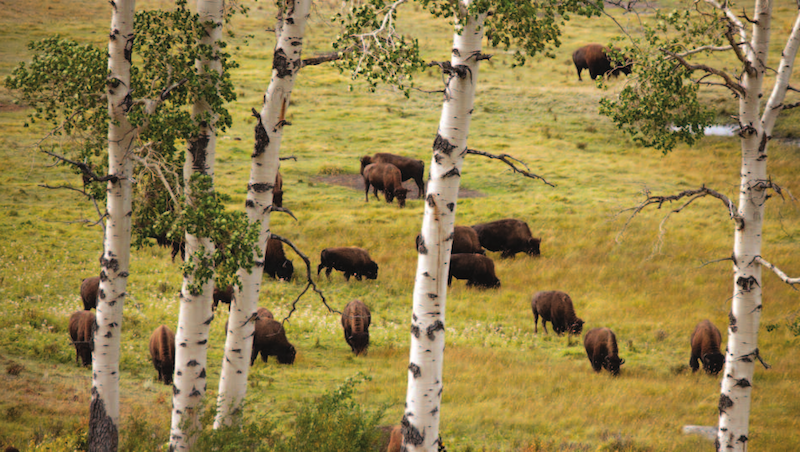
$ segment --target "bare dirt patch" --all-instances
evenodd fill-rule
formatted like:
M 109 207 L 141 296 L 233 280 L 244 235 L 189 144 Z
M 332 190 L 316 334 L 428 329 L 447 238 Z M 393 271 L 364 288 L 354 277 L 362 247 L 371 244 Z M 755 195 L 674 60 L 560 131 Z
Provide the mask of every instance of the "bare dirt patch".
M 24 107 L 19 105 L 0 102 L 0 112 L 15 112 L 23 109 Z
M 342 186 L 363 192 L 365 187 L 362 175 L 346 174 L 340 174 L 334 175 L 316 176 L 311 179 L 315 182 Z M 468 198 L 485 197 L 486 195 L 479 191 L 466 188 L 460 186 L 458 198 Z M 408 199 L 414 199 L 418 197 L 418 189 L 413 180 L 404 181 L 404 187 L 409 190 Z

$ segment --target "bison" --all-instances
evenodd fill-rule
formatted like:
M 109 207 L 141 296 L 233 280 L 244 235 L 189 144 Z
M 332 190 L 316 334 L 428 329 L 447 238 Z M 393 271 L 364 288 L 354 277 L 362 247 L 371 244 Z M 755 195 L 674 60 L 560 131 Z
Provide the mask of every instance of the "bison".
M 259 316 L 255 323 L 255 328 L 253 336 L 253 343 L 251 357 L 251 367 L 254 363 L 260 352 L 263 362 L 268 362 L 268 356 L 276 356 L 279 364 L 293 364 L 296 354 L 296 349 L 288 340 L 286 336 L 285 331 L 281 323 L 271 318 L 262 318 Z
M 620 366 L 626 362 L 619 357 L 617 343 L 615 334 L 609 329 L 604 327 L 602 328 L 594 328 L 588 331 L 584 338 L 584 346 L 594 371 L 599 373 L 603 367 L 610 372 L 613 376 L 617 376 L 620 370 Z
M 255 320 L 260 320 L 274 319 L 273 314 L 267 308 L 259 307 L 256 312 L 256 316 Z M 225 335 L 227 338 L 228 330 L 228 320 L 226 320 L 224 325 L 224 329 Z
M 559 291 L 541 291 L 534 294 L 531 302 L 531 306 L 535 321 L 535 333 L 538 333 L 538 326 L 539 316 L 542 316 L 542 322 L 545 333 L 547 333 L 546 322 L 551 322 L 554 331 L 558 336 L 567 331 L 569 335 L 579 335 L 582 331 L 584 321 L 576 316 L 571 298 L 566 293 Z
M 71 340 L 76 350 L 76 364 L 80 358 L 83 365 L 87 367 L 92 365 L 92 353 L 94 348 L 93 337 L 96 327 L 96 321 L 95 314 L 89 310 L 80 310 L 71 314 L 68 327 Z
M 366 352 L 369 345 L 369 327 L 371 319 L 370 309 L 364 303 L 359 300 L 353 300 L 346 305 L 341 316 L 341 321 L 344 332 L 344 336 L 346 341 L 356 356 Z
M 386 163 L 391 164 L 400 169 L 402 181 L 413 179 L 418 187 L 418 198 L 422 198 L 424 191 L 423 177 L 424 175 L 424 163 L 423 161 L 388 153 L 377 153 L 373 156 L 365 156 L 361 158 L 361 174 L 363 175 L 365 169 L 369 164 L 376 163 Z
M 470 227 L 466 226 L 454 226 L 453 239 L 451 254 L 462 254 L 466 253 L 485 254 L 485 250 L 481 246 L 476 231 Z M 420 245 L 424 245 L 421 240 L 421 235 L 417 235 L 416 240 L 416 246 L 419 251 L 420 249 Z
M 722 369 L 725 362 L 725 357 L 720 351 L 721 336 L 720 332 L 716 326 L 708 320 L 702 320 L 696 327 L 691 336 L 691 351 L 690 366 L 695 373 L 699 368 L 698 360 L 702 361 L 704 371 L 711 375 L 717 375 Z
M 501 257 L 505 258 L 512 257 L 517 253 L 524 252 L 530 255 L 535 256 L 540 254 L 540 245 L 541 239 L 532 237 L 530 230 L 527 224 L 523 221 L 515 219 L 504 219 L 492 222 L 479 224 L 472 226 L 478 236 L 481 246 L 486 249 L 492 251 L 502 251 Z
M 291 280 L 293 273 L 293 265 L 292 261 L 288 260 L 285 255 L 282 242 L 273 238 L 269 238 L 267 243 L 264 261 L 264 273 L 273 278 L 286 281 Z
M 273 187 L 273 196 L 272 205 L 275 207 L 282 207 L 283 192 L 282 187 L 282 177 L 279 170 L 276 175 L 275 183 Z
M 572 57 L 580 81 L 582 81 L 581 73 L 583 69 L 588 69 L 591 79 L 594 80 L 599 76 L 603 76 L 609 72 L 616 77 L 619 73 L 630 74 L 632 64 L 629 62 L 620 63 L 616 61 L 613 66 L 611 61 L 607 55 L 608 49 L 600 44 L 593 43 L 584 46 L 578 49 L 573 53 Z
M 467 280 L 467 287 L 478 286 L 488 288 L 498 288 L 501 284 L 495 273 L 494 264 L 490 258 L 484 255 L 473 253 L 464 253 L 460 254 L 452 254 L 451 256 L 448 280 L 448 285 L 450 285 L 453 278 Z
M 373 163 L 364 168 L 362 173 L 365 185 L 365 201 L 368 202 L 368 194 L 371 185 L 376 199 L 378 191 L 383 191 L 387 203 L 391 203 L 396 196 L 399 207 L 404 208 L 408 190 L 402 186 L 401 174 L 399 169 L 392 164 L 382 163 Z
M 100 277 L 98 276 L 83 279 L 80 286 L 80 294 L 83 302 L 84 310 L 89 310 L 96 308 L 99 291 L 99 287 Z
M 390 434 L 390 438 L 389 443 L 387 448 L 387 452 L 400 452 L 402 444 L 403 437 L 402 432 L 402 426 L 398 425 L 393 427 Z
M 154 330 L 150 338 L 149 347 L 150 354 L 153 365 L 158 373 L 158 380 L 163 382 L 166 385 L 172 384 L 173 373 L 175 365 L 175 335 L 167 326 L 161 325 Z
M 212 312 L 216 310 L 219 303 L 227 303 L 230 311 L 230 306 L 235 297 L 235 293 L 233 285 L 229 285 L 223 290 L 214 285 L 213 294 Z
M 330 279 L 330 272 L 334 269 L 344 272 L 345 279 L 349 282 L 350 276 L 355 275 L 356 279 L 360 281 L 363 276 L 369 279 L 376 279 L 378 274 L 378 265 L 370 257 L 367 251 L 361 248 L 355 247 L 336 247 L 323 249 L 320 256 L 321 262 L 318 267 L 318 276 L 322 268 L 326 268 L 326 276 Z

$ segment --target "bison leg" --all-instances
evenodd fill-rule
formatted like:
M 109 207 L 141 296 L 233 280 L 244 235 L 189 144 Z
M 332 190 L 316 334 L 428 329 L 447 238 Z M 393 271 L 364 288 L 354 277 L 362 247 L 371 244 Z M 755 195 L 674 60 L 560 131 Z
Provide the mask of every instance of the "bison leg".
M 599 373 L 602 369 L 602 361 L 593 359 L 592 361 L 591 359 L 591 364 L 594 371 Z
M 352 274 L 348 272 L 345 272 L 344 275 L 346 279 L 346 281 L 350 282 L 349 281 L 349 280 Z
M 362 281 L 362 275 L 359 273 L 355 273 L 354 275 L 356 279 L 356 280 L 361 281 Z
M 370 187 L 370 185 L 369 181 L 365 178 L 365 202 L 368 202 L 369 198 L 368 196 Z
M 258 356 L 259 350 L 258 348 L 254 346 L 251 353 L 251 359 L 250 366 L 253 366 Z
M 324 264 L 322 263 L 320 263 L 318 267 L 318 270 L 317 275 L 319 276 L 321 269 L 324 268 Z
M 544 332 L 547 334 L 549 334 L 547 329 L 546 326 L 547 321 L 542 316 L 542 321 Z M 552 322 L 551 323 L 552 325 Z
M 538 326 L 539 316 L 538 312 L 534 310 L 533 314 L 535 319 L 535 334 L 538 334 Z M 544 326 L 544 322 L 543 320 L 543 324 Z
M 515 251 L 509 250 L 504 250 L 501 255 L 501 258 L 514 258 L 516 253 Z
M 332 267 L 327 267 L 326 270 L 326 276 L 330 281 L 330 275 L 332 271 Z
M 693 373 L 698 371 L 699 367 L 698 357 L 694 355 L 692 355 L 690 359 L 690 366 L 692 369 Z
M 420 178 L 415 178 L 414 180 L 418 188 L 418 198 L 420 198 L 421 199 L 424 195 L 424 187 L 423 180 Z

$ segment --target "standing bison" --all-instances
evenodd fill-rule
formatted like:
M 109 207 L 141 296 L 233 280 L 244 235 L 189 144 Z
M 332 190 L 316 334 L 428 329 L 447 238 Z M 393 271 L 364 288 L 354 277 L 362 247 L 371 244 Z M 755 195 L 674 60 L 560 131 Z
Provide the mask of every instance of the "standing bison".
M 353 300 L 346 305 L 341 316 L 341 321 L 344 332 L 344 336 L 346 341 L 356 356 L 366 352 L 369 345 L 369 327 L 371 320 L 371 314 L 369 309 L 364 303 L 359 300 Z
M 725 356 L 720 352 L 721 336 L 720 332 L 716 326 L 708 320 L 702 320 L 696 327 L 691 336 L 691 351 L 690 366 L 695 373 L 699 368 L 699 364 L 698 359 L 702 361 L 704 371 L 711 375 L 717 375 L 722 369 L 725 362 Z
M 92 354 L 94 346 L 93 341 L 93 336 L 96 329 L 96 323 L 95 314 L 89 310 L 81 310 L 73 313 L 70 317 L 68 326 L 70 337 L 76 351 L 76 364 L 80 358 L 83 365 L 87 367 L 92 365 Z
M 154 330 L 150 338 L 149 347 L 150 354 L 153 365 L 158 373 L 158 380 L 163 382 L 166 385 L 172 384 L 173 375 L 175 364 L 175 335 L 167 326 L 161 325 Z
M 477 286 L 487 288 L 498 288 L 501 284 L 495 273 L 494 264 L 492 260 L 484 255 L 472 253 L 464 253 L 460 254 L 452 254 L 451 256 L 448 279 L 448 285 L 450 285 L 453 278 L 467 280 L 467 287 Z
M 515 219 L 505 219 L 492 222 L 479 224 L 472 226 L 478 236 L 481 246 L 486 249 L 492 251 L 502 251 L 501 257 L 505 258 L 512 257 L 517 253 L 524 252 L 530 255 L 535 256 L 540 254 L 540 245 L 541 239 L 532 237 L 529 227 L 525 222 Z
M 99 291 L 99 287 L 100 277 L 98 276 L 87 278 L 82 280 L 80 287 L 80 293 L 84 306 L 84 310 L 89 310 L 96 308 Z
M 408 190 L 402 186 L 402 182 L 400 170 L 392 164 L 382 163 L 373 163 L 366 166 L 363 170 L 362 174 L 364 179 L 365 189 L 365 203 L 369 200 L 368 194 L 371 185 L 376 199 L 378 191 L 383 191 L 387 203 L 391 203 L 396 196 L 399 207 L 404 208 Z
M 545 333 L 547 333 L 546 322 L 550 321 L 554 331 L 558 336 L 567 331 L 569 335 L 578 335 L 581 333 L 584 321 L 576 316 L 571 298 L 566 293 L 559 291 L 541 291 L 534 294 L 531 302 L 531 306 L 535 320 L 535 333 L 538 333 L 538 324 L 539 316 L 542 316 L 542 322 Z
M 349 281 L 351 275 L 355 275 L 356 279 L 360 281 L 363 276 L 369 279 L 376 279 L 378 274 L 378 265 L 370 257 L 367 251 L 361 248 L 355 247 L 335 247 L 322 250 L 320 258 L 321 262 L 318 267 L 318 276 L 322 268 L 326 268 L 326 275 L 329 279 L 331 271 L 335 269 L 343 272 L 347 281 Z
M 616 77 L 620 73 L 631 74 L 631 62 L 626 62 L 620 63 L 615 61 L 613 65 L 607 54 L 607 48 L 600 44 L 593 43 L 584 46 L 576 50 L 572 56 L 573 62 L 576 68 L 579 79 L 582 81 L 581 73 L 583 69 L 588 69 L 591 79 L 594 80 L 599 76 L 603 76 L 609 72 Z
M 267 242 L 266 250 L 264 260 L 264 273 L 273 278 L 285 281 L 291 280 L 293 273 L 293 263 L 286 258 L 283 247 L 283 243 L 279 240 L 270 237 Z
M 365 168 L 370 164 L 375 163 L 385 163 L 392 164 L 400 170 L 402 182 L 413 178 L 418 188 L 418 198 L 422 197 L 424 193 L 424 186 L 423 182 L 424 172 L 424 161 L 413 159 L 389 153 L 377 153 L 373 156 L 365 156 L 361 158 L 361 173 L 363 176 Z
M 485 250 L 481 246 L 476 231 L 470 227 L 466 226 L 454 226 L 454 230 L 452 238 L 453 242 L 452 245 L 451 254 L 462 254 L 466 253 L 485 254 Z M 425 243 L 421 240 L 421 235 L 417 235 L 416 240 L 416 247 L 419 252 L 421 244 L 425 248 Z
M 296 354 L 296 349 L 288 340 L 286 336 L 285 331 L 281 323 L 271 318 L 263 318 L 260 313 L 258 318 L 255 323 L 255 329 L 253 335 L 253 343 L 251 357 L 251 367 L 260 353 L 264 363 L 268 362 L 268 356 L 276 356 L 279 364 L 293 364 Z
M 233 285 L 228 285 L 225 289 L 221 289 L 216 286 L 214 286 L 212 297 L 213 299 L 212 308 L 212 312 L 216 310 L 219 303 L 223 303 L 228 304 L 228 308 L 230 311 L 230 306 L 235 297 L 235 293 Z
M 618 348 L 615 334 L 609 328 L 593 328 L 586 333 L 584 340 L 584 346 L 588 357 L 595 372 L 600 372 L 603 367 L 614 376 L 619 375 L 620 367 L 626 361 L 618 356 Z

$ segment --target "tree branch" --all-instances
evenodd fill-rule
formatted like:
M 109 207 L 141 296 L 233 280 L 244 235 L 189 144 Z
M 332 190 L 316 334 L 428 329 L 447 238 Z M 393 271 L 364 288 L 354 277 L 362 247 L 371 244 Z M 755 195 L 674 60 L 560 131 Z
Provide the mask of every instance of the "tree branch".
M 311 266 L 309 258 L 303 253 L 289 240 L 277 234 L 271 233 L 271 238 L 278 240 L 290 246 L 301 259 L 305 262 L 307 273 L 307 283 L 304 289 L 292 303 L 292 307 L 290 311 L 282 322 L 283 323 L 287 322 L 291 316 L 296 310 L 296 305 L 303 295 L 311 288 L 318 294 L 326 308 L 332 313 L 336 313 L 341 315 L 341 312 L 331 308 L 328 304 L 326 299 L 321 290 L 319 290 L 312 277 Z
M 293 213 L 287 208 L 274 206 L 275 205 L 271 205 L 266 208 L 266 212 L 282 212 L 287 214 L 291 216 L 295 221 L 299 221 Z
M 674 58 L 684 67 L 691 71 L 699 70 L 718 76 L 724 80 L 725 80 L 725 86 L 733 91 L 740 96 L 744 96 L 746 93 L 745 89 L 734 79 L 728 74 L 715 68 L 713 68 L 704 64 L 692 64 L 687 61 L 680 55 L 665 49 L 661 48 L 660 51 Z
M 487 157 L 491 159 L 496 159 L 502 161 L 512 168 L 513 171 L 533 179 L 540 179 L 547 185 L 554 187 L 556 186 L 540 176 L 529 172 L 528 166 L 520 160 L 508 154 L 495 155 L 483 151 L 471 149 L 467 149 L 466 153 L 469 154 L 479 155 Z M 514 162 L 518 162 L 525 167 L 525 169 L 521 169 L 516 166 Z
M 322 64 L 327 62 L 336 61 L 343 58 L 343 56 L 353 50 L 351 47 L 341 52 L 332 52 L 321 54 L 311 58 L 301 60 L 300 67 L 301 69 L 307 66 L 317 65 Z
M 791 286 L 796 290 L 799 290 L 794 286 L 800 283 L 800 277 L 794 278 L 789 277 L 782 271 L 774 265 L 764 259 L 760 256 L 756 256 L 754 260 L 755 261 L 771 270 L 783 281 Z
M 87 164 L 71 160 L 59 155 L 46 150 L 41 151 L 57 159 L 74 166 L 81 170 L 85 180 L 101 182 L 111 181 L 113 183 L 117 183 L 119 179 L 116 175 L 109 175 L 101 177 L 92 171 L 91 167 Z

